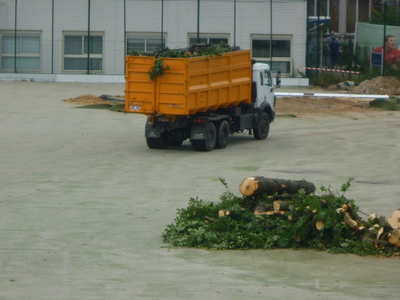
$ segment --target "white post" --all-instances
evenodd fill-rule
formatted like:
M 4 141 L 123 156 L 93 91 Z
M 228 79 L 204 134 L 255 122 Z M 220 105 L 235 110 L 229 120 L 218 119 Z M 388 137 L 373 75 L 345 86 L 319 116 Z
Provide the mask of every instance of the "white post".
M 343 34 L 347 32 L 347 0 L 340 0 L 339 5 L 339 34 Z

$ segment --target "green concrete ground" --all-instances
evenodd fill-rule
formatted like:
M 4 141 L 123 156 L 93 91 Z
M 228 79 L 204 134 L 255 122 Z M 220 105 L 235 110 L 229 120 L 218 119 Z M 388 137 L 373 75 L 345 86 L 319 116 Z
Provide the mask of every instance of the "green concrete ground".
M 347 197 L 354 199 L 363 211 L 387 216 L 400 207 L 400 112 L 381 112 L 364 115 L 350 115 L 346 118 L 302 118 L 276 117 L 267 140 L 258 142 L 248 135 L 237 135 L 231 138 L 228 148 L 207 153 L 195 152 L 186 141 L 181 149 L 148 150 L 143 136 L 145 117 L 102 110 L 78 109 L 72 104 L 60 100 L 86 94 L 123 95 L 124 84 L 100 84 L 0 81 L 0 296 L 0 300 L 146 299 L 395 299 L 399 293 L 399 259 L 382 259 L 304 250 L 232 251 L 209 251 L 198 249 L 167 249 L 160 237 L 166 225 L 173 222 L 177 208 L 186 207 L 190 196 L 216 202 L 224 190 L 223 185 L 213 179 L 223 177 L 232 191 L 239 194 L 238 187 L 245 177 L 254 175 L 290 179 L 305 179 L 319 186 L 331 186 L 336 190 L 351 177 L 355 178 Z

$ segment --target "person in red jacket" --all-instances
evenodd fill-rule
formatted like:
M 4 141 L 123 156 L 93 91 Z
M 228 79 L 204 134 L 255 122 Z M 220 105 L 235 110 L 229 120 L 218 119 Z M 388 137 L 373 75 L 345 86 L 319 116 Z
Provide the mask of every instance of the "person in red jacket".
M 391 64 L 395 64 L 399 59 L 400 61 L 400 50 L 398 50 L 395 46 L 395 37 L 392 35 L 388 35 L 385 37 L 385 59 L 386 63 Z M 384 48 L 384 46 L 381 46 L 376 48 L 372 51 L 375 53 L 382 53 Z

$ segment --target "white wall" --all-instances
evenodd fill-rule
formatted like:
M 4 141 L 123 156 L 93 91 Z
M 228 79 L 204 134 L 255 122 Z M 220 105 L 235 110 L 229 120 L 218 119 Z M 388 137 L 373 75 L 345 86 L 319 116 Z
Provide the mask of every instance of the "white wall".
M 91 2 L 91 22 L 90 27 L 92 32 L 104 32 L 104 58 L 103 62 L 104 74 L 123 74 L 124 70 L 124 0 L 96 0 Z M 273 34 L 293 35 L 292 50 L 293 61 L 295 70 L 301 65 L 305 65 L 306 35 L 306 0 L 274 0 L 272 4 L 273 8 Z M 18 30 L 38 30 L 42 32 L 42 73 L 51 73 L 51 64 L 52 20 L 51 16 L 52 0 L 18 0 Z M 197 0 L 164 0 L 164 24 L 163 28 L 167 35 L 166 44 L 169 48 L 185 47 L 188 43 L 188 32 L 197 33 Z M 55 5 L 54 50 L 54 73 L 62 73 L 63 31 L 87 31 L 88 0 L 54 0 Z M 237 0 L 236 44 L 243 49 L 250 49 L 250 38 L 252 34 L 270 34 L 270 0 Z M 230 44 L 234 44 L 234 0 L 200 0 L 200 33 L 230 33 Z M 126 32 L 161 32 L 161 0 L 126 0 Z M 14 30 L 14 6 L 15 0 L 0 0 L 0 30 Z

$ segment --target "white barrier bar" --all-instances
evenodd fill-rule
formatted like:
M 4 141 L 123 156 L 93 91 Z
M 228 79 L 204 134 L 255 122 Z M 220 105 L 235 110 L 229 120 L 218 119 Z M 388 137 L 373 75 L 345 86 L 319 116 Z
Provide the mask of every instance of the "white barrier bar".
M 275 97 L 276 96 L 284 96 L 305 97 L 328 97 L 349 98 L 374 98 L 385 99 L 389 98 L 389 95 L 385 95 L 367 94 L 343 94 L 323 93 L 307 93 L 287 92 L 274 92 Z

